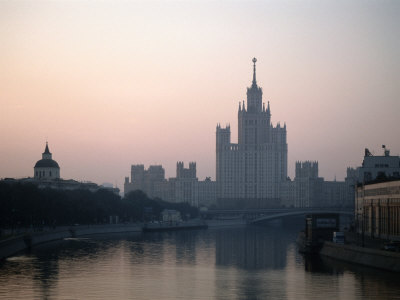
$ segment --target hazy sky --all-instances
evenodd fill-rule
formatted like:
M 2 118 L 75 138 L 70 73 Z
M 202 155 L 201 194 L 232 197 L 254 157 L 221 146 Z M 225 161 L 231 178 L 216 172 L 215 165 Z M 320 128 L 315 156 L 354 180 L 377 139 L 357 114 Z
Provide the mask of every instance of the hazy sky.
M 54 159 L 59 162 L 62 178 L 117 183 L 121 188 L 125 176 L 130 175 L 130 164 L 163 164 L 167 177 L 174 177 L 176 161 L 196 161 L 199 179 L 212 175 L 215 180 L 215 124 L 231 124 L 233 142 L 237 142 L 237 116 L 238 102 L 244 100 L 252 75 L 252 58 L 257 57 L 257 80 L 264 93 L 264 101 L 270 101 L 273 124 L 286 122 L 288 133 L 288 157 L 289 175 L 293 177 L 295 160 L 319 160 L 320 177 L 344 179 L 347 166 L 361 165 L 365 146 L 376 154 L 381 154 L 381 145 L 386 144 L 393 154 L 400 154 L 399 111 L 400 107 L 400 1 L 107 1 L 4 1 L 0 2 L 0 177 L 18 177 L 33 176 L 33 166 L 41 157 L 47 139 Z

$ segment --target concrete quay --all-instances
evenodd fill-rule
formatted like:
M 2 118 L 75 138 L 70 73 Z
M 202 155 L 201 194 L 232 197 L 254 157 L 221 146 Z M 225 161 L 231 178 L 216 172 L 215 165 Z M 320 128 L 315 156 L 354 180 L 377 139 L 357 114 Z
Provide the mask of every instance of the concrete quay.
M 140 223 L 134 224 L 118 224 L 96 225 L 88 225 L 68 226 L 58 227 L 55 229 L 49 229 L 39 232 L 32 232 L 32 231 L 21 233 L 20 235 L 0 241 L 0 260 L 8 257 L 39 244 L 59 240 L 66 238 L 71 238 L 97 234 L 119 233 L 130 232 L 142 232 L 144 226 Z M 242 219 L 235 219 L 233 220 L 207 220 L 206 223 L 209 228 L 216 228 L 214 229 L 230 227 L 233 228 L 246 226 L 246 221 Z
M 325 256 L 346 262 L 353 263 L 366 266 L 396 272 L 400 272 L 400 253 L 381 250 L 370 248 L 362 247 L 354 245 L 344 244 L 338 244 L 331 242 L 324 242 L 319 254 Z
M 111 224 L 109 225 L 92 225 L 66 226 L 40 232 L 27 232 L 15 237 L 0 241 L 0 259 L 6 258 L 24 250 L 39 244 L 67 238 L 98 234 L 134 232 L 142 232 L 142 224 Z

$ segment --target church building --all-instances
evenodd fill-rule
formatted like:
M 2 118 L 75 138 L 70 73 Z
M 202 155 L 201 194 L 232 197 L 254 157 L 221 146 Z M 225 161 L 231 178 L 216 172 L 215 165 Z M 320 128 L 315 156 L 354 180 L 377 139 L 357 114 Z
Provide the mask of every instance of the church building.
M 46 145 L 44 153 L 42 153 L 42 159 L 36 162 L 36 163 L 34 167 L 34 178 L 37 179 L 43 180 L 52 179 L 59 179 L 60 177 L 60 168 L 57 162 L 56 161 L 52 159 L 52 155 L 49 150 L 48 144 L 46 141 Z
M 218 208 L 225 209 L 260 208 L 280 206 L 280 184 L 287 179 L 287 149 L 286 124 L 273 126 L 271 122 L 271 113 L 269 101 L 266 108 L 262 100 L 263 90 L 257 85 L 256 76 L 256 58 L 253 58 L 253 78 L 251 87 L 247 88 L 247 102 L 239 103 L 238 114 L 238 144 L 231 143 L 231 134 L 229 125 L 224 128 L 218 124 L 216 130 L 216 166 L 217 198 Z

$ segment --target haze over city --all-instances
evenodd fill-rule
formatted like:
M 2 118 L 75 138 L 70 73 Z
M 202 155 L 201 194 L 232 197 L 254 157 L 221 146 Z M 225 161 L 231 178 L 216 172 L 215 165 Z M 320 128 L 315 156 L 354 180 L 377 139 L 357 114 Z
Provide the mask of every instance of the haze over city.
M 397 156 L 400 151 L 398 123 L 400 80 L 400 3 L 395 1 L 307 2 L 274 1 L 244 2 L 156 1 L 150 2 L 102 1 L 57 2 L 3 1 L 0 5 L 0 84 L 1 117 L 0 178 L 33 176 L 33 165 L 40 158 L 47 140 L 54 158 L 62 169 L 61 177 L 122 185 L 124 176 L 129 176 L 130 164 L 163 164 L 167 177 L 175 176 L 176 161 L 196 161 L 198 178 L 215 177 L 215 132 L 217 123 L 231 124 L 233 141 L 237 141 L 237 117 L 238 103 L 244 100 L 252 79 L 252 58 L 257 57 L 257 82 L 263 89 L 263 102 L 270 101 L 273 123 L 287 124 L 288 162 L 289 176 L 293 177 L 295 160 L 319 160 L 320 177 L 344 179 L 347 166 L 361 165 L 365 146 L 380 156 L 383 143 Z

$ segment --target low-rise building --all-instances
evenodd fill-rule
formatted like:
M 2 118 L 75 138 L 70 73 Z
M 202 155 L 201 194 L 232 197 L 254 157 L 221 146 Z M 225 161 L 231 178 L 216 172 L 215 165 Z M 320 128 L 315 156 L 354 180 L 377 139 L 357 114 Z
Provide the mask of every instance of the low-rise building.
M 384 149 L 383 155 L 373 155 L 366 147 L 363 161 L 361 166 L 356 168 L 347 168 L 347 177 L 346 179 L 353 182 L 353 184 L 362 183 L 366 183 L 374 180 L 378 178 L 382 179 L 389 178 L 396 178 L 400 179 L 400 157 L 390 155 L 390 150 L 385 147 L 387 146 L 382 145 L 383 151 Z
M 360 234 L 364 234 L 371 237 L 376 238 L 400 240 L 400 180 L 395 180 L 376 183 L 363 184 L 359 184 L 356 189 L 355 208 L 355 223 L 356 231 Z
M 350 198 L 354 204 L 355 195 L 355 187 L 359 184 L 363 184 L 374 181 L 377 179 L 383 180 L 390 179 L 400 179 L 400 156 L 390 156 L 390 150 L 384 145 L 382 145 L 383 150 L 383 155 L 374 155 L 370 152 L 368 148 L 365 149 L 363 161 L 361 166 L 356 168 L 347 167 L 347 175 L 345 181 L 348 187 L 349 198 Z
M 168 209 L 164 209 L 161 214 L 162 214 L 162 221 L 165 222 L 178 222 L 182 221 L 181 215 L 179 211 Z

